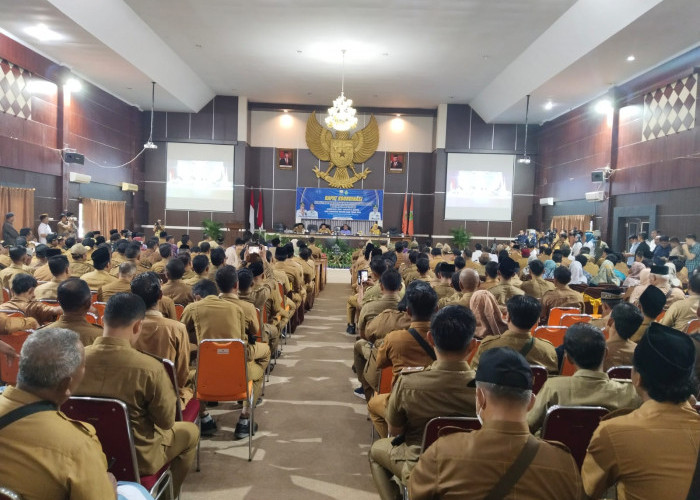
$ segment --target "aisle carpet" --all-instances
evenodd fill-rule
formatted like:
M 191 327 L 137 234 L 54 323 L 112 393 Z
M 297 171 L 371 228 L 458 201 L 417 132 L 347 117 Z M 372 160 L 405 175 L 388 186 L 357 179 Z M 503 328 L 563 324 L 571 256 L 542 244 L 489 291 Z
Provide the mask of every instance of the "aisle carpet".
M 350 290 L 347 270 L 335 280 L 342 283 L 329 283 L 317 299 L 313 310 L 307 313 L 305 321 L 288 341 L 283 354 L 266 387 L 263 404 L 257 408 L 256 417 L 260 427 L 253 441 L 254 455 L 252 463 L 247 461 L 247 440 L 233 441 L 232 434 L 240 412 L 233 404 L 226 404 L 210 410 L 220 428 L 214 438 L 203 438 L 201 448 L 201 472 L 192 471 L 186 479 L 180 500 L 202 500 L 237 499 L 256 500 L 289 499 L 320 500 L 333 499 L 374 500 L 378 499 L 369 471 L 367 457 L 370 441 L 370 425 L 365 404 L 351 393 L 358 384 L 351 371 L 353 338 L 345 334 L 345 303 Z

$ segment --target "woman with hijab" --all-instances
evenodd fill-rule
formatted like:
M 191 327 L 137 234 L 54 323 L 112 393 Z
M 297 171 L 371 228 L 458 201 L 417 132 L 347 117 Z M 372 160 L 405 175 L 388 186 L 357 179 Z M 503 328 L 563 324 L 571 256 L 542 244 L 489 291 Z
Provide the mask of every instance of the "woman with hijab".
M 644 291 L 648 288 L 649 284 L 649 278 L 651 273 L 651 269 L 646 267 L 639 273 L 639 284 L 632 288 L 628 289 L 629 297 L 627 301 L 632 304 L 636 304 L 638 302 L 639 298 Z
M 551 260 L 546 260 L 544 264 L 544 268 L 543 279 L 553 279 L 553 273 L 556 267 L 556 263 L 553 260 L 549 259 Z
M 580 262 L 575 260 L 570 264 L 569 269 L 571 272 L 571 279 L 569 283 L 570 285 L 575 284 L 581 284 L 588 285 L 588 280 L 584 274 L 582 266 Z
M 594 277 L 591 284 L 593 285 L 608 284 L 620 285 L 620 279 L 616 276 L 614 267 L 614 263 L 607 257 L 601 264 L 598 275 Z M 613 257 L 611 254 L 609 257 Z
M 646 268 L 641 262 L 634 262 L 630 268 L 629 274 L 623 283 L 623 286 L 630 287 L 639 285 L 640 281 L 640 273 Z
M 487 290 L 477 290 L 471 297 L 469 305 L 475 316 L 476 320 L 476 327 L 474 337 L 479 339 L 493 335 L 498 336 L 507 330 L 507 324 L 503 319 L 501 311 L 497 302 L 493 294 Z

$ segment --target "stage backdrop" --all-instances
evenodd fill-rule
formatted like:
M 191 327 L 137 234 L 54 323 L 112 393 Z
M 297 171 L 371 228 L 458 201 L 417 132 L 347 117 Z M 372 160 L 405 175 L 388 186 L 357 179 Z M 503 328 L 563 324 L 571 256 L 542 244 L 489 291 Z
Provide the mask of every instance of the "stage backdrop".
M 296 221 L 300 223 L 303 219 L 352 220 L 377 221 L 381 227 L 383 215 L 383 190 L 340 189 L 330 188 L 297 188 L 296 201 Z

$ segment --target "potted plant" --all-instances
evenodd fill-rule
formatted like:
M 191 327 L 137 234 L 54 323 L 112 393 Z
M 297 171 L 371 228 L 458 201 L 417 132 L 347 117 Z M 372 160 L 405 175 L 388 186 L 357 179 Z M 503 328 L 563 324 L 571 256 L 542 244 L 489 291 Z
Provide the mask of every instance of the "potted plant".
M 223 225 L 222 223 L 211 221 L 213 220 L 203 220 L 202 223 L 203 230 L 203 234 L 210 237 L 213 241 L 219 241 L 223 236 L 223 230 L 222 232 Z
M 450 232 L 453 238 L 453 247 L 460 249 L 466 249 L 469 245 L 472 235 L 472 233 L 463 228 L 451 228 Z

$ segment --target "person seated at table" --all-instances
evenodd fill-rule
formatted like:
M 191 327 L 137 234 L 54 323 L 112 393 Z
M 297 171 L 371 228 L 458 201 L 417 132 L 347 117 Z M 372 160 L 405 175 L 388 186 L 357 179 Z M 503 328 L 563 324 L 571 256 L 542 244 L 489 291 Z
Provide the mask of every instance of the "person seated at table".
M 346 223 L 341 227 L 340 234 L 343 235 L 352 235 L 352 231 L 349 225 Z
M 299 234 L 303 234 L 305 231 L 305 227 L 303 223 L 298 223 L 293 226 L 293 232 Z
M 319 234 L 332 234 L 332 231 L 329 225 L 322 223 L 319 228 L 318 231 Z
M 370 234 L 373 235 L 377 235 L 375 236 L 381 235 L 382 232 L 382 228 L 375 222 L 370 229 Z

